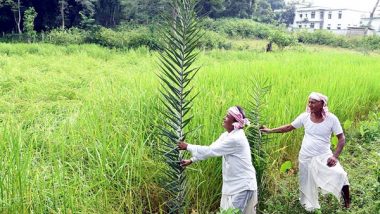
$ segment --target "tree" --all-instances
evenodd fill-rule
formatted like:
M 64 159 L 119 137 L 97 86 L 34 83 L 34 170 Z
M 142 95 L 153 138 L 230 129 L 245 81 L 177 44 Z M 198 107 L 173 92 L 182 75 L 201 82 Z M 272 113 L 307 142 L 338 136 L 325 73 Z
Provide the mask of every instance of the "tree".
M 206 15 L 212 18 L 216 18 L 220 17 L 225 9 L 224 0 L 199 0 L 196 5 L 196 7 L 198 10 L 199 15 L 204 16 L 202 15 Z
M 19 34 L 22 34 L 21 26 L 22 14 L 21 9 L 22 5 L 21 4 L 21 0 L 0 0 L 0 6 L 9 6 L 11 9 L 13 13 L 14 20 L 16 24 L 17 29 Z
M 59 0 L 58 4 L 59 3 L 60 18 L 61 22 L 61 29 L 65 29 L 65 19 L 66 9 L 68 5 L 68 4 L 67 0 Z
M 123 4 L 124 4 L 129 1 L 127 0 L 97 0 L 96 4 L 95 5 L 95 15 L 94 17 L 97 24 L 107 27 L 113 27 L 119 24 L 123 19 L 124 15 L 123 10 Z
M 371 26 L 374 15 L 375 12 L 379 4 L 380 0 L 377 0 L 370 14 L 369 20 L 365 29 L 364 35 L 367 35 L 368 34 L 368 30 Z
M 226 9 L 225 10 L 223 14 L 228 17 L 250 18 L 252 18 L 254 2 L 253 0 L 226 0 L 224 4 Z
M 160 16 L 164 14 L 169 12 L 171 10 L 168 10 L 169 6 L 169 0 L 132 0 L 134 1 L 129 0 L 122 3 L 123 7 L 123 11 L 127 20 L 145 24 L 151 23 L 153 21 L 159 19 Z
M 259 22 L 268 23 L 272 23 L 274 20 L 274 14 L 272 9 L 270 5 L 267 1 L 263 0 L 259 0 L 255 6 L 256 6 L 254 12 L 253 19 Z
M 80 26 L 85 29 L 89 29 L 93 27 L 94 27 L 95 23 L 94 14 L 95 16 L 95 8 L 96 0 L 76 0 L 76 2 L 80 5 L 81 9 L 79 13 L 81 17 Z
M 281 9 L 285 7 L 285 3 L 284 0 L 267 0 L 268 2 L 271 6 L 272 10 L 274 10 Z
M 285 7 L 282 11 L 275 13 L 275 19 L 280 23 L 285 23 L 286 25 L 287 26 L 292 25 L 294 21 L 295 13 L 296 9 L 294 4 L 293 4 Z
M 185 196 L 186 188 L 186 178 L 183 167 L 179 164 L 183 158 L 183 153 L 177 149 L 177 143 L 186 138 L 190 132 L 187 127 L 192 118 L 189 114 L 192 107 L 192 102 L 196 96 L 192 94 L 193 89 L 191 85 L 193 79 L 200 67 L 194 67 L 193 64 L 197 58 L 199 52 L 195 50 L 199 44 L 199 40 L 201 36 L 199 24 L 194 9 L 195 5 L 191 4 L 191 0 L 175 0 L 171 9 L 172 15 L 167 18 L 165 24 L 160 28 L 162 31 L 162 38 L 164 42 L 163 51 L 159 52 L 160 56 L 160 70 L 159 77 L 161 81 L 161 85 L 160 89 L 163 108 L 159 108 L 160 114 L 162 119 L 159 127 L 160 131 L 160 137 L 162 144 L 159 148 L 168 166 L 167 171 L 165 171 L 166 178 L 164 187 L 170 195 L 170 197 L 167 203 L 168 209 L 168 213 L 184 213 Z
M 36 35 L 36 31 L 34 29 L 34 21 L 37 15 L 37 14 L 34 8 L 32 7 L 31 7 L 27 9 L 24 14 L 24 30 L 28 36 L 28 42 L 30 42 L 34 39 Z

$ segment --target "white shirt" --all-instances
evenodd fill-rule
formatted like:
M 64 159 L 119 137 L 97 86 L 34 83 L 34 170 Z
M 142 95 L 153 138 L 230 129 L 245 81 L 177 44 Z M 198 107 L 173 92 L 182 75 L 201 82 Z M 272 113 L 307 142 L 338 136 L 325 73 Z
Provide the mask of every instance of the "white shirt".
M 238 129 L 229 133 L 225 132 L 214 142 L 209 146 L 201 146 L 188 144 L 187 148 L 192 154 L 191 160 L 194 162 L 205 159 L 209 157 L 223 156 L 222 163 L 223 185 L 222 190 L 222 194 L 231 195 L 238 193 L 245 190 L 257 190 L 256 173 L 251 161 L 251 153 L 249 144 L 243 129 Z
M 297 117 L 291 124 L 295 128 L 299 128 L 303 126 L 305 130 L 305 132 L 300 152 L 300 155 L 311 156 L 316 156 L 328 153 L 332 153 L 330 149 L 330 142 L 332 133 L 336 135 L 343 133 L 341 125 L 337 117 L 333 113 L 328 113 L 323 121 L 319 123 L 314 123 L 310 117 L 310 113 L 304 112 Z

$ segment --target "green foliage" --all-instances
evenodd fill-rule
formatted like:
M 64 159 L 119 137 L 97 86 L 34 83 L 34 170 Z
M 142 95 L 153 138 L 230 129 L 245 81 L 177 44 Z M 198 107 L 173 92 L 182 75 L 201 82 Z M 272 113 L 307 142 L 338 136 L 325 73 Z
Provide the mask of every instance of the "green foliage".
M 256 172 L 256 176 L 258 188 L 258 195 L 262 196 L 268 191 L 266 183 L 264 181 L 265 170 L 267 170 L 268 166 L 269 159 L 268 154 L 265 149 L 265 144 L 269 142 L 268 135 L 262 135 L 260 129 L 262 125 L 267 123 L 267 119 L 265 113 L 265 108 L 267 105 L 267 96 L 270 91 L 270 87 L 267 80 L 263 80 L 257 76 L 251 81 L 251 98 L 249 102 L 249 108 L 248 117 L 251 123 L 251 124 L 247 129 L 247 138 L 250 145 L 252 162 Z M 260 205 L 261 200 L 259 200 Z
M 46 36 L 46 41 L 50 43 L 61 45 L 76 44 L 81 44 L 85 43 L 88 36 L 87 35 L 88 32 L 81 30 L 77 28 L 70 28 L 72 29 L 67 29 L 63 30 L 59 29 L 55 29 L 49 32 Z
M 159 108 L 161 122 L 159 127 L 161 144 L 159 149 L 168 167 L 166 174 L 164 187 L 170 195 L 167 203 L 168 213 L 184 213 L 184 209 L 186 192 L 186 176 L 183 168 L 180 164 L 184 154 L 177 149 L 177 143 L 182 140 L 185 140 L 189 133 L 188 126 L 193 116 L 189 115 L 195 96 L 192 92 L 191 82 L 200 68 L 192 66 L 197 58 L 198 54 L 195 49 L 198 45 L 201 36 L 198 22 L 192 1 L 184 0 L 178 0 L 173 3 L 171 10 L 175 12 L 175 16 L 166 17 L 164 25 L 161 27 L 163 43 L 162 52 L 159 52 L 160 56 L 160 74 L 158 75 L 161 81 L 160 91 L 162 108 Z
M 362 48 L 366 49 L 367 50 L 380 50 L 380 36 L 376 35 L 371 35 L 373 36 L 368 36 L 357 39 L 353 41 L 356 46 Z
M 255 2 L 252 0 L 235 0 L 233 1 L 224 1 L 224 7 L 223 16 L 227 17 L 246 18 L 251 18 L 252 16 L 254 4 Z
M 159 115 L 155 108 L 159 100 L 159 80 L 154 74 L 156 70 L 156 53 L 143 48 L 125 51 L 114 50 L 91 44 L 60 46 L 49 44 L 10 44 L 0 43 L 1 108 L 0 147 L 2 152 L 0 189 L 8 194 L 0 194 L 2 205 L 1 211 L 5 213 L 49 213 L 53 212 L 98 213 L 163 213 L 168 197 L 167 191 L 158 185 L 164 182 L 163 175 L 167 170 L 166 165 L 157 160 L 157 147 L 151 146 Z M 257 74 L 269 79 L 272 87 L 267 97 L 266 124 L 270 127 L 288 122 L 304 110 L 306 98 L 311 91 L 317 89 L 329 95 L 331 101 L 329 108 L 342 122 L 348 119 L 356 122 L 375 103 L 380 100 L 380 72 L 379 55 L 364 55 L 344 50 L 306 49 L 302 51 L 287 50 L 270 54 L 253 51 L 231 50 L 227 51 L 213 50 L 200 52 L 199 63 L 205 65 L 193 80 L 203 99 L 195 99 L 193 109 L 194 117 L 189 125 L 189 130 L 193 130 L 190 140 L 207 146 L 222 130 L 220 123 L 227 107 L 238 103 L 247 107 L 252 99 L 251 91 L 252 83 L 246 78 Z M 263 144 L 269 163 L 264 171 L 264 180 L 268 193 L 259 195 L 260 205 L 258 213 L 306 213 L 299 204 L 297 158 L 303 134 L 302 129 L 285 135 L 272 135 L 272 143 Z M 341 163 L 348 173 L 352 189 L 353 207 L 349 210 L 343 210 L 335 199 L 329 196 L 321 198 L 322 213 L 376 213 L 379 208 L 379 143 L 365 143 L 355 139 L 348 141 L 340 157 Z M 216 212 L 219 206 L 221 185 L 221 159 L 211 159 L 186 169 L 188 186 L 186 202 L 189 212 L 207 213 Z M 283 160 L 292 160 L 295 172 L 280 173 L 279 169 Z M 354 131 L 360 130 L 353 124 Z
M 291 168 L 292 170 L 293 165 L 291 161 L 285 161 L 282 165 L 281 163 L 280 172 L 285 173 L 289 171 Z
M 336 136 L 332 136 L 334 137 L 331 137 L 331 149 L 334 151 L 335 150 L 337 145 L 338 145 L 338 138 Z
M 286 6 L 284 9 L 284 11 L 276 12 L 275 15 L 275 19 L 277 22 L 286 24 L 286 26 L 288 26 L 292 25 L 294 21 L 295 13 L 296 9 L 294 4 L 293 4 Z
M 202 37 L 199 42 L 199 48 L 208 49 L 229 49 L 231 48 L 231 44 L 227 39 L 225 36 L 221 35 L 220 34 L 213 31 L 205 31 L 203 36 Z
M 272 30 L 269 36 L 269 41 L 275 43 L 280 49 L 284 49 L 285 47 L 294 45 L 297 43 L 296 39 L 293 35 L 288 32 L 284 32 L 279 30 Z
M 230 208 L 226 210 L 221 210 L 216 214 L 240 214 L 242 213 L 239 209 L 235 208 Z
M 125 31 L 115 31 L 111 29 L 105 28 L 100 28 L 100 30 L 94 34 L 96 35 L 91 39 L 97 43 L 107 47 L 114 48 L 119 48 L 123 49 L 136 48 L 143 46 L 149 47 L 151 49 L 157 49 L 159 46 L 159 42 L 157 38 L 146 28 L 142 28 Z
M 33 7 L 29 7 L 24 13 L 24 30 L 25 32 L 28 36 L 28 40 L 30 41 L 34 40 L 37 34 L 35 30 L 34 29 L 34 21 L 37 15 L 37 14 L 34 8 Z
M 301 31 L 297 32 L 297 37 L 299 42 L 308 44 L 312 44 L 327 45 L 338 47 L 348 48 L 352 47 L 352 45 L 348 39 L 347 37 L 343 36 L 336 35 L 328 31 L 324 30 L 316 30 L 315 32 Z
M 255 6 L 254 14 L 253 15 L 253 19 L 258 22 L 265 23 L 273 23 L 274 19 L 274 14 L 270 4 L 265 0 L 258 0 Z
M 271 30 L 276 28 L 274 26 L 263 24 L 258 23 L 254 21 L 246 19 L 219 19 L 214 21 L 210 19 L 206 19 L 204 26 L 205 29 L 209 29 L 217 32 L 225 34 L 231 37 L 250 38 L 256 38 L 263 39 L 268 38 Z
M 365 143 L 380 142 L 380 113 L 372 112 L 369 115 L 369 119 L 360 123 L 359 124 L 359 128 L 357 134 L 356 132 L 356 136 L 360 142 Z

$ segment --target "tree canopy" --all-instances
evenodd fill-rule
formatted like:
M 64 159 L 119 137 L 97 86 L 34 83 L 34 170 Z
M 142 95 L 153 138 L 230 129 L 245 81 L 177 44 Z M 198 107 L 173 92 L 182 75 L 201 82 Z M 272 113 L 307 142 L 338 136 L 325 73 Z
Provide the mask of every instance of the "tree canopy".
M 46 31 L 57 28 L 67 29 L 72 27 L 87 28 L 97 25 L 107 27 L 114 27 L 126 22 L 132 22 L 142 24 L 149 24 L 160 19 L 160 16 L 165 13 L 170 13 L 169 5 L 172 0 L 0 0 L 0 32 L 7 33 L 21 33 L 24 28 L 24 13 L 28 8 L 32 8 L 36 11 L 37 15 L 34 21 L 34 27 L 37 32 Z M 237 18 L 250 18 L 264 22 L 272 22 L 275 17 L 272 10 L 286 7 L 285 6 L 284 0 L 197 0 L 198 15 L 207 16 L 211 18 L 236 17 Z

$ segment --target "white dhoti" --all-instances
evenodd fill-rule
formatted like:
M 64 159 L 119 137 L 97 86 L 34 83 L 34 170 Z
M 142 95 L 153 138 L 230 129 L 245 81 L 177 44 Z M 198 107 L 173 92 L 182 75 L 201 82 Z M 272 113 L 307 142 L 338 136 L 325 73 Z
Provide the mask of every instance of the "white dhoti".
M 234 209 L 239 209 L 244 214 L 256 214 L 256 206 L 258 202 L 257 191 L 258 190 L 247 190 L 233 195 L 229 195 L 223 194 L 221 200 L 221 202 L 220 206 L 222 210 L 226 210 L 231 208 Z
M 318 200 L 319 187 L 323 194 L 330 193 L 334 195 L 340 201 L 342 187 L 345 185 L 349 185 L 347 174 L 342 167 L 338 161 L 335 166 L 331 167 L 327 166 L 327 162 L 328 158 L 332 156 L 331 152 L 323 155 L 312 157 L 305 156 L 300 154 L 299 159 L 299 171 L 300 193 L 300 201 L 307 211 L 312 211 L 320 208 Z

